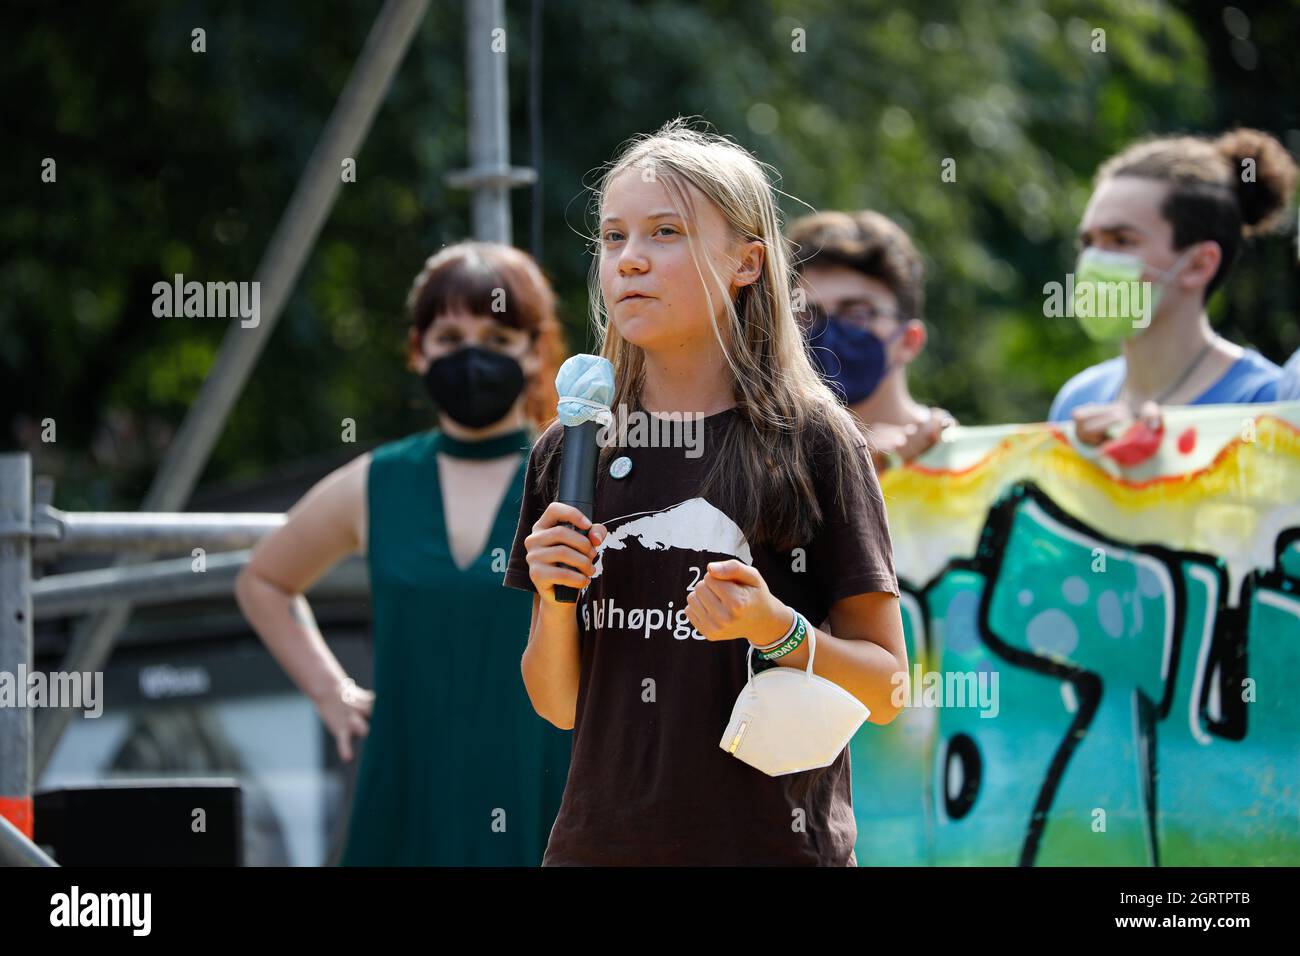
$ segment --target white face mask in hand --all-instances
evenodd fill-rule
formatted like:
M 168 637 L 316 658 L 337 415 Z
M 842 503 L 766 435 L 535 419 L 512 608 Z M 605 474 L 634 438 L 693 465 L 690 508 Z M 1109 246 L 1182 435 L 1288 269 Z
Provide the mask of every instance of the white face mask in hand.
M 752 668 L 753 645 L 747 655 L 748 681 L 735 702 L 731 719 L 718 746 L 771 777 L 829 766 L 834 761 L 869 715 L 869 709 L 840 685 L 814 674 L 815 636 L 810 627 L 808 635 L 809 655 L 806 671 L 776 666 L 755 675 Z

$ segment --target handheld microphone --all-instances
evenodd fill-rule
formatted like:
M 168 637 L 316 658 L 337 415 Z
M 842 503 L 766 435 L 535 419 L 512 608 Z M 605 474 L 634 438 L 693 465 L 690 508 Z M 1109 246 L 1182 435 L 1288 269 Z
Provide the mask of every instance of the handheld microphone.
M 557 412 L 561 423 L 565 426 L 557 490 L 557 500 L 576 509 L 589 519 L 592 513 L 599 452 L 597 434 L 599 425 L 613 421 L 609 405 L 614 393 L 614 373 L 611 363 L 603 357 L 578 353 L 564 362 L 555 378 L 559 397 Z M 555 599 L 561 603 L 576 603 L 579 591 L 571 586 L 555 585 Z

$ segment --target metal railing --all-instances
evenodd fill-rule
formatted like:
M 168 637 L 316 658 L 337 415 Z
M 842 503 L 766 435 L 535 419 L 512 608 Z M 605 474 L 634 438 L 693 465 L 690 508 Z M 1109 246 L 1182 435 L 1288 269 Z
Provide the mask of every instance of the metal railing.
M 0 454 L 0 671 L 17 672 L 20 663 L 31 669 L 33 613 L 52 617 L 82 614 L 60 669 L 79 672 L 100 670 L 133 605 L 156 604 L 228 593 L 254 542 L 285 520 L 283 515 L 175 514 L 186 502 L 246 381 L 278 319 L 340 189 L 340 160 L 356 156 L 427 9 L 430 0 L 385 0 L 254 275 L 261 288 L 261 321 L 251 328 L 234 318 L 201 390 L 164 457 L 139 514 L 79 514 L 55 510 L 39 486 L 33 509 L 30 458 L 24 454 Z M 469 167 L 445 175 L 447 186 L 471 191 L 473 235 L 479 240 L 511 242 L 510 190 L 535 181 L 536 170 L 510 165 L 506 60 L 492 43 L 505 24 L 504 0 L 465 0 L 466 84 L 470 102 L 468 119 Z M 30 800 L 33 776 L 42 773 L 73 713 L 67 708 L 44 711 L 34 730 L 30 708 L 0 708 L 0 796 Z M 31 562 L 67 553 L 112 553 L 113 567 L 32 580 Z M 343 597 L 368 593 L 362 561 L 343 562 L 311 591 Z M 187 558 L 142 563 L 151 553 L 204 548 L 204 569 L 200 574 Z
M 270 513 L 79 513 L 57 510 L 45 502 L 32 503 L 32 461 L 28 453 L 0 454 L 0 671 L 10 675 L 33 671 L 33 620 L 86 614 L 117 603 L 145 606 L 231 596 L 238 571 L 248 564 L 255 542 L 284 524 L 286 515 Z M 33 785 L 33 727 L 30 707 L 0 707 L 0 798 L 30 799 Z M 66 554 L 146 554 L 184 551 L 188 556 L 32 578 L 33 557 L 44 562 Z M 364 559 L 355 556 L 340 563 L 310 589 L 311 595 L 333 598 L 366 598 L 370 592 Z M 0 816 L 0 865 L 55 865 L 17 827 Z
M 0 816 L 0 866 L 13 867 L 54 867 L 59 865 L 4 816 Z

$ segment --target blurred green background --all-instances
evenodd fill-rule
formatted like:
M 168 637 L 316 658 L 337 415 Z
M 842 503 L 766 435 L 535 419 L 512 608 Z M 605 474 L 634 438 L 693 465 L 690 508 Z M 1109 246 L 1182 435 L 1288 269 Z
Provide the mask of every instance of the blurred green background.
M 513 162 L 529 165 L 529 55 L 541 55 L 542 188 L 513 195 L 515 243 L 536 252 L 557 287 L 572 350 L 590 348 L 585 300 L 587 183 L 623 140 L 679 114 L 700 115 L 778 169 L 787 220 L 814 209 L 875 207 L 908 227 L 927 258 L 930 348 L 912 368 L 913 393 L 972 424 L 1043 420 L 1055 391 L 1071 373 L 1113 353 L 1090 343 L 1071 319 L 1044 319 L 1042 287 L 1072 267 L 1076 226 L 1097 164 L 1136 136 L 1175 131 L 1214 132 L 1235 124 L 1261 127 L 1300 154 L 1299 0 L 1263 3 L 920 2 L 904 6 L 879 1 L 544 2 L 540 37 L 530 37 L 531 3 L 507 0 Z M 372 23 L 378 3 L 128 3 L 15 5 L 0 45 L 7 137 L 0 217 L 0 444 L 33 451 L 38 473 L 55 474 L 61 508 L 135 508 L 217 352 L 227 320 L 153 317 L 151 285 L 178 272 L 201 281 L 249 280 Z M 405 292 L 426 255 L 469 234 L 468 194 L 443 186 L 444 173 L 467 165 L 463 5 L 434 0 L 315 249 L 204 474 L 204 482 L 241 482 L 285 461 L 339 452 L 342 418 L 355 418 L 360 443 L 396 438 L 432 424 L 419 383 L 402 365 Z M 1280 363 L 1300 345 L 1300 284 L 1293 220 L 1287 232 L 1248 247 L 1228 288 L 1210 304 L 1219 331 Z M 41 160 L 58 159 L 58 184 L 40 182 Z M 193 28 L 207 30 L 207 53 L 190 52 Z M 57 421 L 57 443 L 40 442 L 42 419 Z M 943 159 L 956 159 L 957 182 L 940 181 Z M 806 53 L 791 50 L 793 30 L 805 30 Z M 1091 49 L 1096 29 L 1105 30 L 1105 53 Z M 540 247 L 533 248 L 533 212 L 540 212 Z

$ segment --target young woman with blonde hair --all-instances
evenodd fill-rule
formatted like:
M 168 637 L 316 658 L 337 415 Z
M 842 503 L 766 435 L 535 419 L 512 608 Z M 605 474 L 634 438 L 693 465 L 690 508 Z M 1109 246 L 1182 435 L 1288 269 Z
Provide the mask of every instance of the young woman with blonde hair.
M 606 170 L 594 194 L 599 228 L 590 292 L 602 353 L 616 370 L 613 406 L 658 419 L 677 413 L 701 415 L 702 453 L 630 443 L 602 448 L 592 518 L 555 500 L 561 426 L 553 424 L 534 448 L 506 584 L 535 592 L 532 626 L 521 669 L 536 712 L 575 734 L 571 772 L 544 864 L 761 864 L 854 865 L 855 830 L 847 746 L 814 769 L 771 776 L 737 759 L 719 745 L 738 694 L 746 684 L 748 648 L 764 648 L 771 666 L 805 668 L 814 650 L 814 672 L 865 703 L 875 724 L 894 718 L 893 675 L 907 666 L 886 515 L 863 428 L 822 381 L 810 361 L 791 307 L 792 275 L 771 183 L 760 164 L 737 144 L 677 121 L 632 142 Z M 556 584 L 581 589 L 576 605 L 556 601 Z

